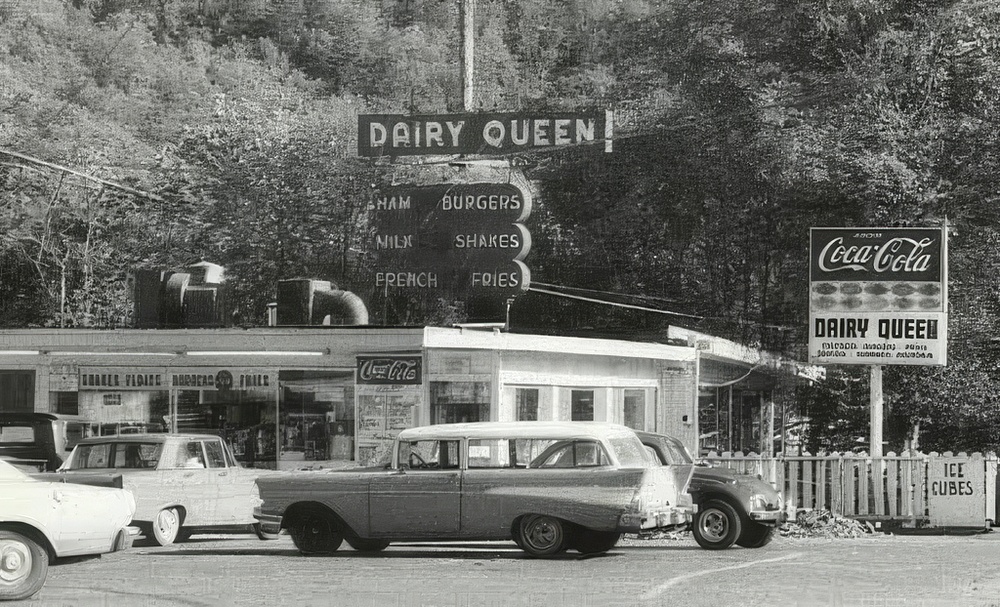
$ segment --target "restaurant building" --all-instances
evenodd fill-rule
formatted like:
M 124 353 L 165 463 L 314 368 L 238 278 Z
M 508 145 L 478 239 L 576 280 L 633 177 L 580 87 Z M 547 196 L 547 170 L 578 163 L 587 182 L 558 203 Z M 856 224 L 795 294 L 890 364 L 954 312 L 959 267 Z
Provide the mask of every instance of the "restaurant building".
M 77 415 L 93 422 L 95 430 L 219 433 L 230 441 L 238 458 L 248 466 L 278 468 L 331 465 L 349 461 L 376 463 L 391 440 L 402 428 L 435 423 L 498 420 L 599 420 L 674 434 L 695 450 L 705 445 L 705 424 L 726 430 L 728 446 L 761 451 L 762 437 L 773 436 L 773 406 L 768 409 L 777 364 L 755 365 L 722 347 L 726 342 L 694 333 L 675 334 L 676 345 L 600 339 L 517 334 L 500 331 L 500 327 L 271 327 L 240 329 L 21 329 L 0 331 L 0 410 L 52 412 Z

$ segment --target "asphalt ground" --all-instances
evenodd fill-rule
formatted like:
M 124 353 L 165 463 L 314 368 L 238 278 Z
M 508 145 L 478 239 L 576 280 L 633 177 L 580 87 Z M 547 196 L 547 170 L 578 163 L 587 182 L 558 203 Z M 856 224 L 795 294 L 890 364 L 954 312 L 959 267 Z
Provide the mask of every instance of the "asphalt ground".
M 302 557 L 287 536 L 263 542 L 250 535 L 197 536 L 188 542 L 165 547 L 137 545 L 127 551 L 96 558 L 73 560 L 52 565 L 44 590 L 23 605 L 116 607 L 122 605 L 150 606 L 281 605 L 448 607 L 595 607 L 609 605 L 747 606 L 924 607 L 941 605 L 969 607 L 1000 606 L 1000 533 L 969 535 L 869 535 L 859 538 L 777 538 L 765 548 L 703 551 L 686 533 L 678 539 L 627 539 L 605 555 L 586 557 L 570 552 L 544 560 L 529 558 L 510 542 L 396 543 L 380 554 L 357 553 L 346 546 L 331 557 Z

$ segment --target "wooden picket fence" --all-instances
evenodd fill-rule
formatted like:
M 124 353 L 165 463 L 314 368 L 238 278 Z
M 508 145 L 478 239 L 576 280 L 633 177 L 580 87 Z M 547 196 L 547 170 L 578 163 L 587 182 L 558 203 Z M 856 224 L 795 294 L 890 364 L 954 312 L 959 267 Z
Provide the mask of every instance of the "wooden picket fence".
M 873 520 L 886 519 L 909 519 L 914 521 L 927 520 L 927 483 L 928 465 L 938 453 L 898 455 L 892 452 L 881 458 L 872 458 L 863 453 L 839 453 L 769 457 L 753 454 L 711 452 L 705 459 L 715 465 L 731 468 L 738 472 L 761 477 L 783 492 L 787 509 L 824 509 L 843 516 Z M 977 453 L 970 456 L 981 461 L 983 456 Z M 951 452 L 942 455 L 952 457 Z

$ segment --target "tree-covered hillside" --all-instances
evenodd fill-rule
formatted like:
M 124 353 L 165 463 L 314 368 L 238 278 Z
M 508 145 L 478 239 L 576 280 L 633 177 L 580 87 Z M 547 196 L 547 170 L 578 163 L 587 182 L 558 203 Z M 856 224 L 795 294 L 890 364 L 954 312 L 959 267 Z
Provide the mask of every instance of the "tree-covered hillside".
M 613 109 L 617 120 L 614 153 L 586 146 L 522 158 L 541 191 L 528 224 L 534 241 L 528 261 L 535 282 L 581 289 L 589 297 L 686 314 L 674 316 L 579 303 L 528 292 L 511 305 L 514 325 L 654 335 L 669 321 L 799 357 L 804 357 L 809 226 L 950 225 L 950 364 L 946 369 L 888 368 L 885 380 L 896 444 L 913 422 L 921 422 L 925 448 L 996 448 L 1000 443 L 995 335 L 997 321 L 1000 83 L 1000 6 L 979 0 L 684 0 L 476 0 L 475 109 L 494 111 Z M 240 322 L 260 325 L 278 279 L 301 276 L 330 280 L 362 294 L 371 289 L 364 213 L 372 185 L 392 177 L 393 166 L 356 157 L 357 113 L 454 113 L 462 108 L 458 0 L 4 0 L 0 5 L 0 316 L 4 326 L 123 326 L 129 322 L 128 275 L 133 268 L 180 267 L 203 259 L 224 265 Z M 442 323 L 461 319 L 460 301 L 378 307 L 376 321 L 388 323 Z M 808 396 L 830 411 L 853 398 L 839 378 Z

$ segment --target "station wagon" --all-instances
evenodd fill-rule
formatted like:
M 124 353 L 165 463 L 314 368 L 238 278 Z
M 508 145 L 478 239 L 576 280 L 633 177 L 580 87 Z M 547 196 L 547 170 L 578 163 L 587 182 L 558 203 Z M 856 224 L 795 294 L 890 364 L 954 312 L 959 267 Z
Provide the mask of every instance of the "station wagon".
M 634 432 L 623 426 L 598 422 L 477 422 L 416 427 L 399 432 L 384 464 L 378 467 L 276 474 L 257 479 L 262 503 L 257 516 L 266 532 L 288 531 L 301 554 L 326 554 L 336 551 L 345 541 L 356 550 L 381 551 L 393 541 L 512 540 L 529 555 L 543 558 L 571 548 L 585 554 L 609 551 L 624 533 L 686 525 L 691 519 L 690 497 L 683 491 L 691 475 L 691 468 L 654 466 Z

